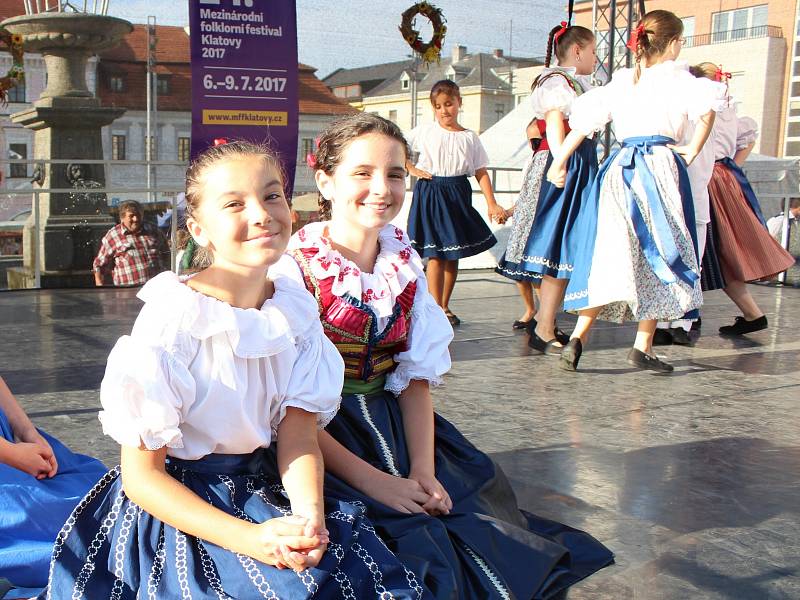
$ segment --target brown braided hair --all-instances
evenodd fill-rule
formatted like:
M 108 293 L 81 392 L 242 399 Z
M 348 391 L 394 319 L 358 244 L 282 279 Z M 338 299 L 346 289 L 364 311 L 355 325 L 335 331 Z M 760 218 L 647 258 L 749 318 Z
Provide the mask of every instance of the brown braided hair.
M 323 131 L 319 138 L 318 146 L 314 156 L 315 170 L 321 170 L 328 175 L 332 175 L 342 160 L 345 151 L 351 142 L 356 138 L 373 133 L 387 136 L 399 142 L 402 146 L 407 160 L 410 155 L 408 145 L 399 127 L 394 123 L 377 115 L 366 113 L 356 113 L 336 120 Z M 329 220 L 331 216 L 331 200 L 323 197 L 320 192 L 318 201 L 320 220 Z
M 665 53 L 670 43 L 679 38 L 683 32 L 683 23 L 674 13 L 664 10 L 654 10 L 644 15 L 637 27 L 638 33 L 637 42 L 633 52 L 635 61 L 633 82 L 637 83 L 641 75 L 641 63 L 643 59 L 648 61 Z

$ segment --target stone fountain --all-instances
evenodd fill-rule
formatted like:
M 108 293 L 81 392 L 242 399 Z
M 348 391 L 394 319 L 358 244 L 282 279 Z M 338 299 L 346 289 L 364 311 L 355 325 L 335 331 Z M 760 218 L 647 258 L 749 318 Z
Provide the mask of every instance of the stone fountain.
M 122 115 L 126 109 L 103 107 L 86 85 L 86 68 L 89 57 L 116 44 L 132 30 L 132 25 L 124 20 L 99 14 L 72 12 L 46 12 L 13 17 L 0 23 L 8 31 L 22 36 L 25 51 L 41 53 L 47 66 L 47 86 L 32 108 L 11 115 L 12 121 L 35 131 L 34 159 L 103 159 L 101 129 Z M 9 288 L 34 287 L 35 255 L 38 259 L 42 288 L 85 286 L 93 285 L 91 266 L 101 238 L 114 223 L 109 215 L 105 193 L 54 193 L 42 192 L 39 196 L 39 228 L 30 217 L 24 231 L 24 267 L 9 272 Z M 69 164 L 43 164 L 41 188 L 74 188 Z M 102 163 L 81 165 L 83 179 L 104 186 L 106 179 Z M 38 252 L 34 253 L 34 241 L 38 239 Z

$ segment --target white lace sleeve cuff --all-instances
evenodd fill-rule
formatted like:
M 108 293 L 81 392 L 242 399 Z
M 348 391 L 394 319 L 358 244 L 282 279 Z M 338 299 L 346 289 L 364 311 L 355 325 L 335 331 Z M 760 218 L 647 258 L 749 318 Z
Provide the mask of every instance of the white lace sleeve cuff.
M 316 326 L 310 334 L 298 344 L 298 354 L 287 389 L 286 398 L 271 417 L 272 432 L 277 435 L 278 426 L 285 416 L 287 408 L 294 407 L 317 415 L 317 425 L 321 430 L 334 418 L 339 408 L 344 380 L 344 363 L 335 346 L 325 336 L 321 326 L 317 320 Z
M 434 301 L 427 288 L 424 278 L 419 278 L 417 282 L 407 349 L 395 356 L 397 367 L 387 378 L 385 389 L 397 395 L 407 388 L 412 380 L 425 380 L 434 386 L 442 384 L 442 376 L 450 370 L 451 364 L 449 345 L 453 337 L 453 331 L 443 311 Z

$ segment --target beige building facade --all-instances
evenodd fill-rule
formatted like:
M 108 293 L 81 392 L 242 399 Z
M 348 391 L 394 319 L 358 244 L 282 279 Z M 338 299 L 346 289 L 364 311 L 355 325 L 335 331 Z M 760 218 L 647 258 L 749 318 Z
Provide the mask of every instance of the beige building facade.
M 662 9 L 672 11 L 683 20 L 686 43 L 680 57 L 692 64 L 707 61 L 722 65 L 723 70 L 731 73 L 730 90 L 739 107 L 740 113 L 754 118 L 759 125 L 761 134 L 755 148 L 756 152 L 771 156 L 800 156 L 800 56 L 797 51 L 800 3 L 796 0 L 646 0 L 646 10 Z M 574 23 L 593 28 L 593 1 L 578 0 L 575 5 Z M 615 45 L 615 53 L 625 52 L 625 39 L 622 34 Z M 598 56 L 602 61 L 609 52 L 601 43 L 598 48 Z M 616 5 L 624 16 L 627 2 L 621 1 Z M 608 4 L 607 0 L 598 3 L 602 8 Z

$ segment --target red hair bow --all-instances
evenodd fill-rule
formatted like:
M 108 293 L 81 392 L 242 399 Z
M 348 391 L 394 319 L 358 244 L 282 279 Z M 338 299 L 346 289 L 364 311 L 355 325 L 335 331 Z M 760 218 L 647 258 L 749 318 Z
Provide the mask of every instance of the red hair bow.
M 643 24 L 641 24 L 631 31 L 630 37 L 626 45 L 628 49 L 633 52 L 637 51 L 641 43 L 641 36 L 645 33 L 645 29 Z
M 225 138 L 216 138 L 213 140 L 213 144 L 216 148 L 216 146 L 224 145 L 228 143 L 228 140 Z
M 561 26 L 559 30 L 554 34 L 553 40 L 553 44 L 556 45 L 560 37 L 566 32 L 568 28 L 568 24 L 565 20 L 560 23 Z
M 732 73 L 728 72 L 722 71 L 721 66 L 717 68 L 714 78 L 716 82 L 723 82 L 728 80 L 732 77 Z

